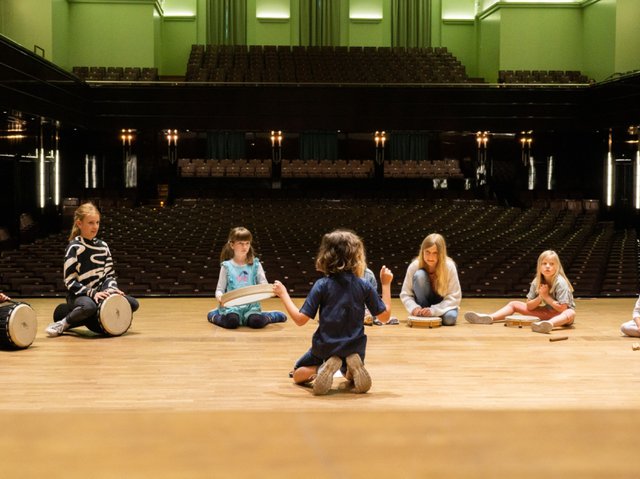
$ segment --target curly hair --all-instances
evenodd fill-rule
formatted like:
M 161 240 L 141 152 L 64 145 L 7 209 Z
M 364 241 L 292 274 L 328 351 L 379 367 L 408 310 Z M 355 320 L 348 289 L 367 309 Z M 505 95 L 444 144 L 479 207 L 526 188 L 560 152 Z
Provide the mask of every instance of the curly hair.
M 321 272 L 327 275 L 345 272 L 351 272 L 360 277 L 364 276 L 364 272 L 366 265 L 366 256 L 363 242 L 359 236 L 353 232 L 348 230 L 339 229 L 324 235 L 322 239 L 316 259 L 316 269 Z

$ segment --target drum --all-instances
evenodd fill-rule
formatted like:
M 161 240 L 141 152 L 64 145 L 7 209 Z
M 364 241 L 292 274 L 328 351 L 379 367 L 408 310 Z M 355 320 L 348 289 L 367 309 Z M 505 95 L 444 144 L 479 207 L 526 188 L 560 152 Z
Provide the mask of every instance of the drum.
M 97 315 L 87 320 L 85 324 L 87 328 L 96 333 L 102 334 L 113 337 L 122 335 L 130 328 L 132 321 L 132 312 L 130 304 L 124 296 L 120 294 L 112 294 L 99 304 Z
M 37 330 L 37 324 L 36 313 L 28 304 L 10 301 L 12 304 L 0 307 L 0 346 L 11 349 L 26 349 L 32 344 L 35 338 Z
M 407 320 L 409 327 L 426 328 L 434 328 L 442 326 L 442 317 L 424 317 L 409 315 Z
M 265 283 L 236 289 L 223 294 L 221 298 L 221 304 L 225 307 L 229 307 L 242 305 L 250 303 L 258 302 L 262 300 L 274 297 L 273 284 Z
M 510 315 L 505 318 L 505 322 L 504 327 L 516 327 L 521 328 L 526 327 L 530 327 L 532 323 L 540 320 L 539 318 L 534 316 L 520 315 Z

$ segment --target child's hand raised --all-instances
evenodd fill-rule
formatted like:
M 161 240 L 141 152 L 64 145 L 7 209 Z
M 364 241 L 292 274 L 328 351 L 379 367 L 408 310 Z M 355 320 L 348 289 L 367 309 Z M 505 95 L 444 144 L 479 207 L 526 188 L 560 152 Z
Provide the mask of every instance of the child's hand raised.
M 540 284 L 538 288 L 538 294 L 542 297 L 544 298 L 548 296 L 549 294 L 549 286 L 546 284 Z
M 381 282 L 383 285 L 390 284 L 393 279 L 393 274 L 391 270 L 384 265 L 383 265 L 381 269 L 379 274 Z

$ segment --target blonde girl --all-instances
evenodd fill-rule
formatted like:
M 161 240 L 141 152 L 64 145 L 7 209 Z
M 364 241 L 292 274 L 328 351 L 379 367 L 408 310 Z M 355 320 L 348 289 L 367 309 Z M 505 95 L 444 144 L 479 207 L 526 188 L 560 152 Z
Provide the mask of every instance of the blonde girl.
M 409 314 L 414 316 L 431 317 L 441 317 L 443 326 L 452 326 L 456 324 L 461 298 L 461 289 L 455 263 L 447 254 L 447 249 L 444 237 L 436 232 L 423 238 L 417 258 L 410 263 L 407 269 L 400 294 L 400 298 Z
M 46 333 L 51 337 L 59 336 L 69 329 L 84 324 L 86 320 L 96 315 L 100 303 L 112 294 L 121 294 L 127 299 L 134 313 L 139 307 L 139 302 L 134 298 L 127 295 L 118 288 L 114 270 L 112 257 L 107 243 L 96 237 L 100 226 L 100 214 L 93 203 L 88 202 L 79 206 L 74 213 L 74 219 L 64 260 L 64 283 L 67 289 L 67 302 L 66 307 L 58 308 L 55 319 L 46 329 Z
M 367 340 L 362 319 L 366 308 L 384 323 L 389 319 L 391 311 L 390 285 L 393 278 L 391 271 L 383 265 L 380 271 L 380 279 L 382 287 L 382 300 L 376 290 L 363 276 L 366 262 L 364 246 L 361 239 L 353 232 L 345 230 L 336 230 L 323 236 L 316 260 L 316 269 L 326 275 L 315 282 L 302 307 L 298 309 L 289 296 L 287 289 L 281 282 L 275 280 L 274 291 L 282 300 L 288 313 L 297 325 L 302 326 L 319 313 L 318 326 L 313 336 L 311 347 L 294 365 L 293 379 L 296 384 L 313 383 L 313 394 L 318 395 L 326 394 L 330 390 L 335 372 L 340 368 L 344 376 L 354 384 L 353 392 L 364 393 L 371 388 L 371 379 L 364 366 L 364 360 Z
M 533 332 L 548 333 L 555 327 L 572 325 L 575 318 L 575 304 L 573 296 L 573 288 L 565 273 L 557 253 L 551 250 L 541 252 L 537 262 L 536 274 L 531 284 L 526 303 L 521 301 L 512 301 L 499 310 L 491 314 L 482 314 L 470 312 L 465 313 L 465 319 L 471 323 L 480 324 L 489 324 L 499 321 L 503 321 L 507 316 L 518 313 L 537 317 L 541 320 L 532 324 Z
M 220 307 L 209 312 L 207 317 L 210 322 L 227 329 L 234 329 L 240 326 L 246 326 L 256 329 L 262 328 L 272 322 L 282 322 L 287 319 L 283 312 L 262 312 L 260 303 L 252 303 L 238 306 L 226 307 L 221 302 L 224 293 L 243 287 L 268 283 L 261 262 L 256 257 L 252 242 L 252 233 L 244 227 L 236 227 L 231 229 L 227 241 L 223 247 L 220 257 L 221 267 L 215 295 L 220 303 Z

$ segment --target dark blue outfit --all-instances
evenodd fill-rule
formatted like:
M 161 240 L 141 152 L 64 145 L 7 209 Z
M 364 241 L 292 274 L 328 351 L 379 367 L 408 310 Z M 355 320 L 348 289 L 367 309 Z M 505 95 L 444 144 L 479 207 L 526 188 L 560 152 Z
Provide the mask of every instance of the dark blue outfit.
M 342 371 L 346 373 L 346 365 L 343 360 L 351 354 L 358 353 L 364 362 L 367 339 L 364 330 L 363 318 L 366 306 L 373 315 L 378 315 L 386 311 L 386 306 L 370 283 L 352 273 L 340 273 L 321 278 L 315 283 L 301 308 L 300 312 L 309 317 L 314 318 L 319 309 L 319 325 L 313 336 L 311 349 L 296 362 L 294 368 L 319 365 L 332 356 L 337 356 L 343 359 Z

